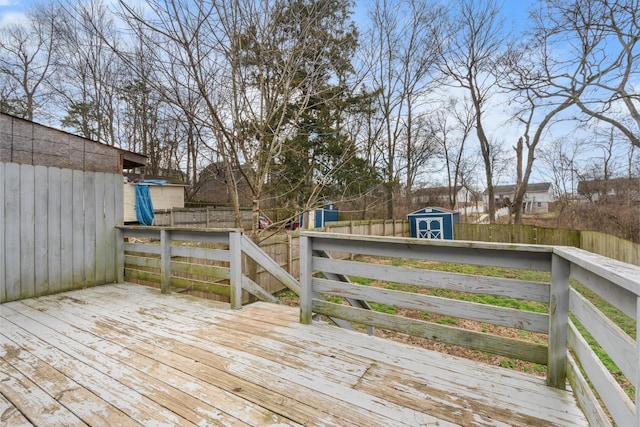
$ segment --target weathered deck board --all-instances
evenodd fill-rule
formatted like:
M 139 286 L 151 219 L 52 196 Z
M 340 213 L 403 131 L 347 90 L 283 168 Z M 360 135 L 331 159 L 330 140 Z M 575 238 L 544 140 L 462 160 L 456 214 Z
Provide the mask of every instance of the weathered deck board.
M 588 425 L 570 393 L 546 387 L 543 379 L 320 324 L 309 326 L 298 324 L 299 311 L 294 308 L 264 303 L 253 304 L 238 311 L 229 310 L 228 305 L 179 295 L 162 295 L 155 289 L 131 285 L 110 285 L 0 305 L 0 424 L 13 426 L 34 424 L 97 425 L 358 425 L 367 426 L 436 425 L 495 426 L 506 425 Z

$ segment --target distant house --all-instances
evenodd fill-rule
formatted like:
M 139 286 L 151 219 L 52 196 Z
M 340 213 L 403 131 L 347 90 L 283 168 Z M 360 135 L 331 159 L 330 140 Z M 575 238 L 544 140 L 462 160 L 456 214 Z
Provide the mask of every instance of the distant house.
M 413 206 L 443 206 L 450 207 L 450 198 L 449 200 L 450 188 L 447 186 L 434 187 L 421 188 L 413 192 L 411 200 Z M 474 192 L 466 186 L 460 186 L 457 192 L 456 203 L 455 209 L 460 209 L 466 206 L 475 205 L 478 198 Z
M 614 178 L 605 180 L 601 179 L 579 181 L 577 191 L 581 201 L 597 202 L 607 198 L 623 198 L 635 204 L 640 204 L 640 178 Z
M 529 214 L 534 213 L 543 213 L 548 212 L 551 204 L 554 200 L 554 196 L 551 182 L 543 183 L 529 183 L 523 201 L 523 213 Z M 510 206 L 514 199 L 516 189 L 516 185 L 499 185 L 494 187 L 494 193 L 497 209 Z M 488 193 L 485 189 L 483 196 L 484 206 L 488 208 Z
M 231 204 L 232 200 L 227 183 L 222 162 L 214 162 L 205 167 L 200 174 L 197 188 L 192 197 L 191 200 L 198 202 L 202 202 L 218 204 Z M 249 186 L 240 171 L 234 170 L 232 175 L 238 189 L 239 204 L 242 206 L 250 206 L 252 202 Z

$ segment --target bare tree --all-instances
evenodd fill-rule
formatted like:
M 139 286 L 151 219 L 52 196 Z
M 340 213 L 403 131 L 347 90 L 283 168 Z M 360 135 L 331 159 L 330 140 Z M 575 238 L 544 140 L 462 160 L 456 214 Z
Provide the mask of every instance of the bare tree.
M 640 96 L 636 78 L 640 64 L 640 5 L 639 0 L 545 0 L 542 7 L 537 9 L 534 15 L 537 25 L 537 37 L 548 53 L 545 57 L 545 68 L 555 74 L 549 76 L 551 85 L 573 100 L 580 110 L 587 118 L 607 123 L 617 129 L 636 147 L 640 147 Z
M 441 72 L 448 78 L 451 85 L 461 87 L 467 91 L 474 112 L 476 136 L 479 142 L 484 163 L 486 185 L 487 185 L 489 219 L 491 223 L 495 222 L 494 165 L 498 159 L 495 152 L 500 150 L 492 141 L 486 127 L 487 115 L 487 107 L 492 97 L 501 91 L 501 84 L 505 81 L 507 74 L 505 69 L 496 65 L 502 61 L 501 57 L 507 49 L 507 39 L 499 15 L 500 7 L 496 1 L 490 0 L 482 4 L 471 0 L 459 0 L 457 10 L 449 19 L 450 32 L 441 34 L 442 58 Z
M 62 47 L 61 52 L 63 64 L 56 76 L 55 85 L 62 111 L 67 112 L 62 121 L 63 126 L 76 132 L 85 137 L 110 145 L 120 145 L 121 141 L 118 134 L 118 88 L 124 75 L 120 61 L 113 48 L 118 46 L 119 41 L 114 28 L 113 18 L 106 5 L 100 0 L 92 0 L 84 3 L 68 3 L 65 7 L 64 19 L 59 19 L 56 23 L 57 33 Z
M 457 196 L 461 187 L 469 184 L 464 180 L 471 175 L 475 164 L 469 161 L 469 157 L 464 154 L 469 150 L 464 148 L 473 129 L 475 119 L 473 110 L 466 99 L 461 102 L 452 97 L 442 108 L 431 114 L 430 126 L 440 148 L 438 152 L 444 161 L 448 191 L 448 207 L 454 210 L 458 203 Z
M 417 135 L 416 118 L 420 115 L 421 101 L 431 82 L 430 75 L 438 59 L 437 48 L 433 35 L 439 31 L 439 27 L 443 24 L 442 9 L 418 0 L 395 1 L 379 0 L 373 4 L 369 13 L 373 22 L 366 61 L 370 64 L 372 86 L 378 93 L 378 109 L 380 116 L 378 139 L 378 148 L 383 167 L 387 200 L 387 218 L 394 218 L 395 194 L 400 185 L 401 177 L 406 176 L 405 186 L 408 202 L 412 191 L 413 179 L 425 162 L 424 158 L 416 157 L 425 140 L 418 140 Z
M 203 102 L 203 115 L 192 114 L 194 122 L 209 130 L 216 139 L 216 147 L 226 165 L 229 183 L 233 183 L 232 168 L 241 175 L 251 194 L 253 213 L 253 234 L 257 236 L 260 205 L 274 160 L 286 147 L 286 143 L 296 131 L 294 124 L 316 96 L 328 87 L 324 84 L 338 65 L 333 54 L 351 30 L 348 26 L 348 2 L 273 1 L 239 0 L 226 3 L 195 3 L 173 0 L 161 4 L 149 2 L 150 15 L 146 17 L 121 1 L 124 17 L 134 30 L 140 26 L 162 37 L 158 43 L 151 41 L 162 68 L 163 78 L 169 80 L 178 75 L 193 84 L 187 88 Z M 237 213 L 240 208 L 235 200 Z
M 574 201 L 578 175 L 577 172 L 581 168 L 578 156 L 583 149 L 583 145 L 581 141 L 571 142 L 565 139 L 555 139 L 551 144 L 544 148 L 539 150 L 538 156 L 542 167 L 537 168 L 539 173 L 551 182 L 559 205 L 558 219 L 562 216 L 567 207 Z
M 56 21 L 61 15 L 58 9 L 54 4 L 33 5 L 27 12 L 27 24 L 13 23 L 0 30 L 0 70 L 3 100 L 4 107 L 20 117 L 32 120 L 50 94 L 49 90 L 45 87 L 48 79 L 55 71 L 58 64 L 57 55 L 59 49 L 56 28 Z

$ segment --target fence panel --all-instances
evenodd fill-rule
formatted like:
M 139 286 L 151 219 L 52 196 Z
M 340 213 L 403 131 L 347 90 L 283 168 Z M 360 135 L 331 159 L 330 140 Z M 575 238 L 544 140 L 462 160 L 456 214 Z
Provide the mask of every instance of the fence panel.
M 106 173 L 96 173 L 50 167 L 0 163 L 0 302 L 4 302 L 112 282 L 115 278 L 115 227 L 122 219 L 122 192 L 116 188 L 123 185 L 121 175 Z
M 560 229 L 546 228 L 522 225 L 493 224 L 489 225 L 479 224 L 454 224 L 454 235 L 457 240 L 464 240 L 494 242 L 570 246 L 579 248 L 621 261 L 640 266 L 640 244 L 600 232 Z
M 214 228 L 236 228 L 236 222 L 235 211 L 231 208 L 204 207 L 202 208 L 183 208 L 161 209 L 154 211 L 154 226 L 177 227 Z M 244 228 L 251 228 L 252 214 L 251 210 L 242 209 L 240 212 L 242 219 Z
M 581 248 L 589 251 L 595 253 L 635 265 L 640 265 L 640 245 L 614 236 L 603 233 L 591 231 L 585 231 L 581 233 Z

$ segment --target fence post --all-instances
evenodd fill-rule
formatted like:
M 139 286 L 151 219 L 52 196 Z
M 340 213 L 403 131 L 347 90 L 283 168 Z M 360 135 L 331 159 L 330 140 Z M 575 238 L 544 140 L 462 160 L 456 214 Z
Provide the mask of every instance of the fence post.
M 240 309 L 242 306 L 242 255 L 241 240 L 243 236 L 240 231 L 230 231 L 229 236 L 230 273 L 230 303 L 232 309 Z
M 547 385 L 564 390 L 566 385 L 567 343 L 568 327 L 569 293 L 570 262 L 554 253 L 551 262 L 551 279 L 549 309 L 549 331 Z
M 160 271 L 161 281 L 161 293 L 165 294 L 169 294 L 171 290 L 171 232 L 163 228 L 160 233 L 160 247 L 161 267 Z
M 309 237 L 301 235 L 299 238 L 300 252 L 299 258 L 300 268 L 300 320 L 302 324 L 311 324 L 312 318 L 312 254 L 311 241 Z

